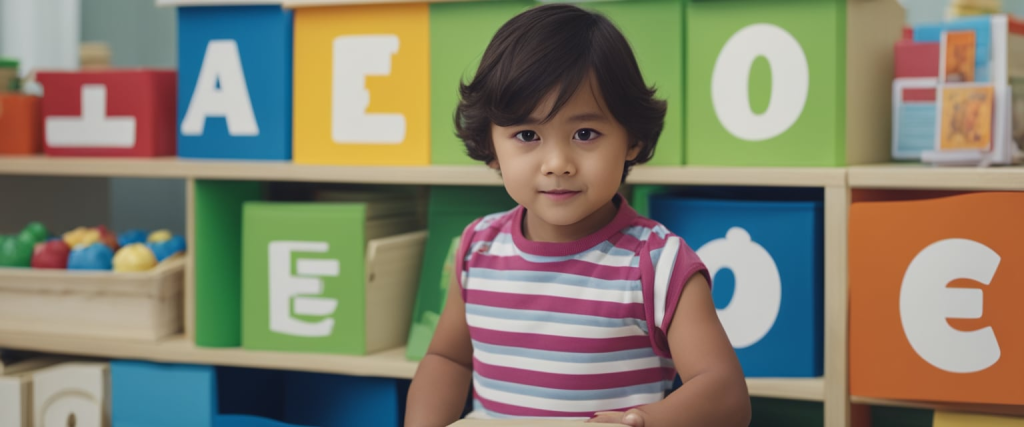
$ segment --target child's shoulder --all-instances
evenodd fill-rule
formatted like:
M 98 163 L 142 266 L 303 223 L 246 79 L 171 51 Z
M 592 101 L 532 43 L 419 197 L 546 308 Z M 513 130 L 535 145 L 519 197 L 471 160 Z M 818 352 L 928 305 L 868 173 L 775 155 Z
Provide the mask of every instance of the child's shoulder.
M 631 236 L 640 241 L 645 249 L 655 249 L 664 245 L 667 239 L 679 237 L 665 226 L 659 222 L 641 215 L 636 215 L 627 228 L 623 230 L 623 234 Z
M 492 239 L 502 232 L 508 232 L 511 225 L 514 221 L 518 207 L 509 210 L 493 213 L 477 218 L 468 224 L 465 228 L 462 234 L 463 239 L 469 238 L 477 240 L 482 237 Z

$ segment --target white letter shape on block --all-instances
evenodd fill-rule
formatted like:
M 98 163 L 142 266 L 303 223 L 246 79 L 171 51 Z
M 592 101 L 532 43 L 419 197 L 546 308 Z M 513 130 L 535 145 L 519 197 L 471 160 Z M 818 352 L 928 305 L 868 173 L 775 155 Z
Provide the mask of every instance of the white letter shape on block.
M 208 44 L 193 94 L 187 111 L 181 123 L 181 134 L 188 136 L 198 136 L 203 134 L 206 120 L 211 117 L 225 117 L 228 133 L 232 136 L 259 136 L 259 131 L 243 69 L 236 40 L 211 40 Z
M 109 419 L 109 397 L 106 388 L 109 365 L 105 363 L 70 362 L 42 370 L 33 376 L 34 427 L 65 427 L 72 425 L 79 427 L 105 427 L 105 420 Z
M 28 413 L 25 413 L 25 406 L 30 397 L 26 395 L 30 387 L 30 377 L 18 376 L 0 376 L 0 427 L 24 427 L 28 425 Z
M 724 239 L 716 239 L 703 245 L 696 253 L 709 269 L 712 278 L 719 270 L 726 268 L 733 271 L 735 280 L 733 296 L 726 307 L 717 311 L 720 320 L 734 348 L 739 349 L 746 348 L 759 342 L 773 327 L 780 311 L 782 294 L 780 273 L 772 256 L 760 245 L 752 240 L 748 232 L 740 227 L 733 227 L 728 230 Z
M 81 116 L 51 116 L 46 118 L 46 144 L 52 147 L 69 148 L 132 148 L 136 142 L 136 118 L 132 116 L 107 116 L 107 87 L 103 84 L 83 84 L 81 88 Z
M 394 35 L 358 35 L 354 36 L 340 36 L 334 39 L 333 46 L 332 121 L 332 140 L 340 144 L 400 144 L 406 137 L 406 119 L 402 113 L 376 113 L 370 114 L 366 112 L 370 102 L 370 94 L 366 87 L 366 76 L 388 76 L 391 72 L 391 57 L 399 51 L 399 38 Z
M 307 322 L 293 317 L 292 306 L 294 299 L 294 314 L 306 316 L 332 316 L 339 302 L 335 299 L 319 297 L 324 291 L 324 283 L 317 277 L 337 277 L 340 273 L 340 265 L 338 260 L 328 259 L 296 259 L 296 275 L 292 275 L 292 252 L 323 253 L 329 251 L 329 244 L 325 242 L 281 241 L 272 241 L 269 245 L 269 282 L 270 294 L 269 303 L 271 331 L 283 334 L 304 337 L 322 337 L 330 335 L 333 330 L 334 318 L 326 318 L 316 322 Z
M 983 315 L 983 291 L 979 289 L 947 288 L 948 284 L 957 279 L 968 279 L 988 285 L 996 272 L 1001 259 L 998 253 L 981 243 L 966 239 L 946 239 L 934 243 L 922 250 L 911 262 L 906 271 L 901 285 L 899 302 L 901 322 L 908 341 L 917 354 L 930 364 L 940 369 L 955 373 L 971 373 L 988 369 L 1000 359 L 1001 349 L 991 326 L 966 332 L 951 328 L 946 318 L 977 319 Z
M 713 69 L 711 85 L 713 107 L 722 126 L 731 134 L 740 139 L 751 141 L 761 141 L 773 138 L 788 130 L 799 118 L 805 106 L 809 89 L 809 70 L 806 56 L 799 42 L 786 30 L 772 24 L 760 23 L 747 26 L 735 33 L 726 43 L 720 52 Z M 749 78 L 752 65 L 758 57 L 765 57 L 770 65 L 772 80 L 770 100 L 767 110 L 761 114 L 755 114 L 750 106 L 749 97 Z

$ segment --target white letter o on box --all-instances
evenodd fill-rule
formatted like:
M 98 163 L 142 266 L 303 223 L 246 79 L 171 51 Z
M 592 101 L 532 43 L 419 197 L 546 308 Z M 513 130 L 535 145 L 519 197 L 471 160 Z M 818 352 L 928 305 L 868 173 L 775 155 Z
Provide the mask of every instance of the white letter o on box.
M 713 107 L 720 122 L 726 130 L 737 138 L 749 141 L 761 141 L 773 138 L 785 132 L 795 123 L 802 113 L 807 99 L 809 84 L 809 73 L 807 59 L 798 41 L 787 31 L 773 24 L 759 23 L 742 28 L 727 41 L 720 52 L 713 69 L 711 85 Z M 749 100 L 749 78 L 752 64 L 759 57 L 765 57 L 770 65 L 772 80 L 770 100 L 767 110 L 760 115 L 752 111 Z

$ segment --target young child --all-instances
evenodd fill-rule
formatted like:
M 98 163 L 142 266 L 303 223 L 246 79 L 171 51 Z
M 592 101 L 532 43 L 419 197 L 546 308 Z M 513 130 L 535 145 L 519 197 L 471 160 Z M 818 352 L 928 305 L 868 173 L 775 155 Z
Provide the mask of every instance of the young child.
M 627 40 L 607 18 L 571 5 L 555 4 L 532 8 L 510 20 L 494 36 L 471 83 L 463 85 L 455 117 L 457 130 L 470 156 L 501 172 L 506 190 L 520 206 L 510 211 L 486 216 L 470 224 L 462 234 L 452 289 L 435 334 L 410 388 L 405 426 L 443 427 L 460 419 L 472 383 L 475 418 L 572 418 L 645 427 L 686 426 L 746 426 L 750 418 L 750 400 L 740 365 L 715 312 L 707 271 L 692 249 L 663 226 L 637 214 L 617 192 L 631 166 L 650 160 L 663 125 L 666 106 L 645 83 Z M 677 373 L 685 385 L 666 396 Z

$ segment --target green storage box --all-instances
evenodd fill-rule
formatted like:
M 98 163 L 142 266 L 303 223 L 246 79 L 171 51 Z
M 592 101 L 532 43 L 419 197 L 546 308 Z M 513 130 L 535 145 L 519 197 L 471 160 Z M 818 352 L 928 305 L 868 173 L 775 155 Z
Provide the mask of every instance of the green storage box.
M 470 165 L 480 163 L 467 156 L 463 142 L 455 136 L 454 115 L 459 98 L 459 84 L 464 81 L 468 83 L 474 76 L 484 52 L 492 37 L 504 23 L 533 4 L 529 1 L 489 1 L 475 2 L 430 3 L 430 64 L 431 164 Z
M 620 29 L 630 43 L 647 85 L 657 87 L 656 97 L 666 100 L 668 105 L 663 130 L 658 142 L 654 157 L 647 165 L 671 166 L 684 164 L 684 136 L 683 127 L 686 108 L 683 87 L 685 72 L 684 64 L 685 56 L 684 30 L 688 24 L 685 19 L 686 5 L 691 0 L 620 0 L 610 1 L 578 2 L 578 5 L 604 14 Z
M 904 12 L 896 0 L 859 1 L 855 0 L 732 0 L 728 1 L 694 0 L 688 5 L 687 48 L 687 76 L 686 159 L 689 164 L 744 166 L 837 166 L 888 161 L 890 151 L 891 93 L 894 43 L 901 38 Z
M 415 211 L 405 215 L 395 213 L 395 204 L 375 202 L 247 202 L 243 208 L 242 299 L 243 303 L 242 346 L 249 349 L 361 355 L 404 345 L 407 335 L 426 236 L 426 232 L 412 232 L 417 226 Z
M 483 53 L 494 34 L 504 23 L 519 13 L 539 3 L 524 1 L 434 3 L 430 5 L 431 35 L 431 134 L 432 164 L 476 164 L 465 153 L 463 144 L 455 135 L 453 118 L 458 99 L 459 80 L 468 81 L 472 79 Z M 657 96 L 668 101 L 668 109 L 663 130 L 654 159 L 649 163 L 656 165 L 679 165 L 683 163 L 683 128 L 684 108 L 683 85 L 683 37 L 685 4 L 687 0 L 624 0 L 620 1 L 585 2 L 567 1 L 602 13 L 615 23 L 629 40 L 647 84 L 658 87 Z
M 429 236 L 421 272 L 407 348 L 407 359 L 412 360 L 419 360 L 425 355 L 436 326 L 436 322 L 442 311 L 451 277 L 446 268 L 454 268 L 454 252 L 457 248 L 456 244 L 464 229 L 474 220 L 483 216 L 512 209 L 516 204 L 502 187 L 463 187 L 435 186 L 430 189 L 428 213 L 428 226 Z

